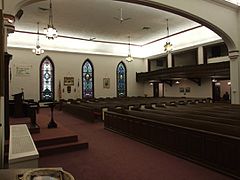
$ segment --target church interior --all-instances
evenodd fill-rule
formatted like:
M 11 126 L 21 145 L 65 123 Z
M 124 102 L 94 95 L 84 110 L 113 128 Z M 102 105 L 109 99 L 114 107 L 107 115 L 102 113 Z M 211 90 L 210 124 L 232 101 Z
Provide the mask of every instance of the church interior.
M 211 180 L 223 180 L 240 179 L 240 96 L 239 17 L 240 0 L 180 0 L 176 1 L 158 0 L 77 0 L 73 1 L 55 0 L 1 0 L 0 13 L 1 18 L 0 97 L 0 179 L 7 180 L 50 179 L 75 180 L 136 180 L 178 179 Z

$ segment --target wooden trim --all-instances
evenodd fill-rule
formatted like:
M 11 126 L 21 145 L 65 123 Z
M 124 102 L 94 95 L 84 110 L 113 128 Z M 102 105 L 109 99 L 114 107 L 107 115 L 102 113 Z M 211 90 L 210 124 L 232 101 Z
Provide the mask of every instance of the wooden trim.
M 144 46 L 160 41 L 168 38 L 174 36 L 190 31 L 196 29 L 203 27 L 202 25 L 199 25 L 197 26 L 180 31 L 175 33 L 168 36 L 163 36 L 163 37 L 149 42 L 144 44 L 132 44 L 131 42 L 131 46 L 143 47 Z M 85 41 L 89 41 L 101 43 L 112 44 L 124 45 L 128 45 L 129 43 L 120 42 L 114 41 L 95 40 L 92 40 L 85 38 L 74 37 L 72 36 L 58 35 L 58 37 L 72 39 Z M 38 34 L 35 32 L 25 31 L 19 30 L 15 30 L 15 32 L 29 34 Z M 45 34 L 43 33 L 39 33 L 39 35 L 41 35 L 45 36 Z
M 203 64 L 199 65 L 195 65 L 179 67 L 175 67 L 166 69 L 162 69 L 154 71 L 141 73 L 137 73 L 137 81 L 160 80 L 170 80 L 176 78 L 194 78 L 194 79 L 207 77 L 208 78 L 212 77 L 214 75 L 224 79 L 229 79 L 230 75 L 230 62 L 219 62 L 221 63 Z
M 4 45 L 5 47 L 4 40 L 5 39 L 4 36 L 3 19 L 3 12 L 4 11 L 0 10 L 0 38 L 1 36 L 0 40 L 1 38 L 0 43 L 0 84 L 1 82 L 0 91 L 0 96 L 4 96 Z

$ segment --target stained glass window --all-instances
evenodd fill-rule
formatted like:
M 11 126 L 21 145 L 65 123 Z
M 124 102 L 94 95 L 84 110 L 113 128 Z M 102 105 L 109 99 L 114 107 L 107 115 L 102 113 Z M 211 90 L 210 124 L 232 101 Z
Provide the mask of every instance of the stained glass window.
M 126 97 L 127 95 L 127 72 L 125 64 L 122 62 L 120 62 L 117 67 L 117 96 L 120 97 Z
M 94 77 L 93 66 L 90 60 L 88 59 L 83 63 L 82 70 L 82 98 L 94 98 Z
M 40 67 L 40 97 L 41 101 L 53 101 L 54 99 L 54 65 L 51 59 L 47 56 L 42 61 Z

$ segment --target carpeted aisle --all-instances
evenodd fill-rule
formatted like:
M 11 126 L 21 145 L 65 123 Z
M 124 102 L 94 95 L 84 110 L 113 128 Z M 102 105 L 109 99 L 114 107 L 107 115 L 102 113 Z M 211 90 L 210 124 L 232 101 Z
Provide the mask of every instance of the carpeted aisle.
M 43 157 L 40 158 L 40 167 L 63 167 L 63 169 L 72 173 L 76 180 L 230 180 L 231 178 L 223 175 L 216 172 L 171 155 L 120 135 L 104 130 L 103 123 L 98 123 L 92 124 L 78 119 L 72 116 L 56 110 L 54 113 L 55 115 L 55 120 L 60 123 L 65 127 L 78 134 L 80 139 L 83 138 L 89 142 L 89 149 L 79 151 Z M 50 117 L 49 109 L 41 109 L 36 121 L 41 121 L 42 118 Z

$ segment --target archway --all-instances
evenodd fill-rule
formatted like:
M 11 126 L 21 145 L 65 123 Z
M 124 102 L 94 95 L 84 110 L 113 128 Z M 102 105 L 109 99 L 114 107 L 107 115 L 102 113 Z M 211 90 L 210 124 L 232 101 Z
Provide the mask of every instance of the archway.
M 230 53 L 234 52 L 238 52 L 238 41 L 237 43 L 238 37 L 238 26 L 237 28 L 238 20 L 237 13 L 235 9 L 227 6 L 222 6 L 218 3 L 214 1 L 192 0 L 186 4 L 184 0 L 173 1 L 163 0 L 115 0 L 115 1 L 131 3 L 142 5 L 166 11 L 185 17 L 201 24 L 212 30 L 222 38 L 226 44 Z M 16 11 L 29 5 L 38 2 L 46 0 L 18 0 L 15 5 L 15 8 L 11 8 Z M 13 15 L 16 12 L 12 12 Z M 222 15 L 224 12 L 224 16 Z M 231 21 L 228 20 L 231 19 Z

